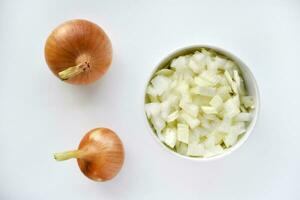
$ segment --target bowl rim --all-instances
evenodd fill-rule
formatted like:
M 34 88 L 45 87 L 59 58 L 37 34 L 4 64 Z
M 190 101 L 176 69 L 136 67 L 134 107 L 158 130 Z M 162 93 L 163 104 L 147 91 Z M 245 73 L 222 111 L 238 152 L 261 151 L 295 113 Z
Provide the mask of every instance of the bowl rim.
M 257 82 L 253 74 L 248 66 L 241 60 L 236 56 L 230 52 L 222 48 L 213 45 L 205 44 L 198 44 L 196 45 L 191 45 L 179 48 L 173 51 L 163 58 L 154 68 L 148 77 L 146 83 L 144 90 L 143 99 L 143 112 L 145 122 L 148 130 L 156 142 L 161 146 L 167 151 L 180 158 L 188 159 L 189 160 L 201 162 L 217 160 L 225 157 L 229 155 L 233 152 L 240 148 L 246 141 L 249 137 L 249 136 L 253 131 L 257 122 L 260 111 L 260 95 Z M 196 157 L 186 156 L 176 152 L 168 148 L 158 137 L 154 130 L 152 129 L 147 117 L 145 109 L 145 104 L 146 104 L 145 100 L 147 87 L 153 76 L 158 69 L 162 69 L 164 64 L 168 63 L 171 60 L 181 55 L 187 55 L 188 53 L 183 52 L 194 52 L 202 48 L 211 49 L 231 59 L 238 64 L 238 66 L 243 73 L 243 76 L 245 76 L 245 72 L 250 80 L 251 80 L 254 93 L 255 108 L 253 112 L 253 116 L 252 120 L 248 126 L 245 134 L 240 138 L 236 144 L 231 147 L 227 149 L 222 153 L 218 155 L 210 157 Z

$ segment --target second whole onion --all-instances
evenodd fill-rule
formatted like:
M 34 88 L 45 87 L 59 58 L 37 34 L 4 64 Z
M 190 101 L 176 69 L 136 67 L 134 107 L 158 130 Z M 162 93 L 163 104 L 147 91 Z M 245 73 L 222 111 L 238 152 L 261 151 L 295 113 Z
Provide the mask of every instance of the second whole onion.
M 69 160 L 67 159 L 75 158 L 77 159 L 78 165 L 83 174 L 89 178 L 95 181 L 101 181 L 99 182 L 107 181 L 113 178 L 118 174 L 122 167 L 124 160 L 125 154 L 123 144 L 117 134 L 113 131 L 107 128 L 96 128 L 89 131 L 82 139 L 77 150 L 63 152 L 54 154 L 54 158 L 58 161 Z

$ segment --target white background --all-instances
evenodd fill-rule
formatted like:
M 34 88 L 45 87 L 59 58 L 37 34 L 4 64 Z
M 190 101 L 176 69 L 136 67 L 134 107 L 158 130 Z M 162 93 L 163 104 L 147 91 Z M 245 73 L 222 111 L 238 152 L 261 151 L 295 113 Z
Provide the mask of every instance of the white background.
M 41 1 L 10 1 L 0 0 L 0 178 L 0 200 L 51 200 L 55 199 L 90 200 L 99 200 L 184 199 L 263 200 L 300 199 L 300 149 L 299 108 L 300 96 L 299 67 L 300 39 L 300 1 L 293 0 L 279 1 L 216 1 L 103 1 L 98 0 L 90 1 L 57 0 Z M 257 79 L 261 95 L 262 107 L 256 128 L 248 140 L 238 151 L 223 159 L 206 163 L 194 162 L 178 158 L 163 150 L 147 131 L 143 118 L 142 101 L 145 82 L 153 68 L 164 56 L 178 48 L 190 45 L 203 43 L 219 46 L 231 52 L 242 59 L 250 68 Z M 45 63 L 43 50 L 46 38 L 53 28 L 62 22 L 74 18 L 83 18 L 88 19 L 102 26 L 112 40 L 114 52 L 113 62 L 109 71 L 100 81 L 88 86 L 73 86 L 60 81 L 51 73 Z M 126 161 L 121 173 L 112 181 L 104 183 L 92 182 L 81 174 L 75 160 L 57 163 L 52 157 L 53 152 L 76 148 L 84 133 L 90 129 L 99 126 L 108 127 L 116 131 L 123 140 L 126 150 Z

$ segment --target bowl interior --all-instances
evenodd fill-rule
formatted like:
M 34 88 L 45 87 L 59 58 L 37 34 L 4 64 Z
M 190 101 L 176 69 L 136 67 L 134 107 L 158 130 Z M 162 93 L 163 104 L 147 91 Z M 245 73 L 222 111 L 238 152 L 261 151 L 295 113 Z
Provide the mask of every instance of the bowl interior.
M 253 96 L 255 105 L 253 112 L 253 119 L 249 123 L 247 127 L 246 133 L 243 134 L 239 139 L 236 144 L 231 147 L 224 150 L 224 153 L 215 156 L 209 157 L 193 157 L 182 155 L 176 152 L 163 143 L 158 137 L 153 127 L 145 113 L 144 115 L 147 121 L 148 127 L 150 127 L 150 131 L 153 136 L 157 142 L 167 150 L 180 157 L 186 158 L 186 159 L 202 161 L 209 160 L 213 160 L 222 157 L 229 154 L 241 146 L 245 142 L 249 135 L 252 131 L 255 125 L 257 118 L 260 105 L 259 98 L 259 94 L 257 84 L 253 75 L 248 67 L 238 58 L 232 54 L 227 51 L 220 48 L 208 45 L 198 45 L 196 46 L 192 46 L 183 48 L 176 51 L 170 54 L 159 63 L 154 69 L 151 75 L 146 84 L 146 88 L 151 80 L 155 74 L 155 72 L 161 69 L 169 67 L 172 60 L 177 57 L 194 53 L 195 51 L 199 51 L 203 48 L 210 49 L 218 53 L 218 55 L 223 56 L 233 61 L 237 64 L 243 78 L 248 95 Z M 148 103 L 149 101 L 146 94 L 146 90 L 145 88 L 144 104 Z

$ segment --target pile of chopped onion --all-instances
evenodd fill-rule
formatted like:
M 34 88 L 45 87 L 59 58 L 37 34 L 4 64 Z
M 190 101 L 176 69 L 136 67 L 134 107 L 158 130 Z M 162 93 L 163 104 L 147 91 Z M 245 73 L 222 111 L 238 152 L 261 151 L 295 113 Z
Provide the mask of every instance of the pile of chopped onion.
M 161 141 L 170 148 L 183 155 L 197 157 L 210 157 L 220 154 L 226 149 L 235 145 L 245 132 L 248 125 L 252 117 L 252 113 L 254 106 L 253 98 L 247 95 L 246 89 L 238 67 L 233 61 L 211 50 L 203 49 L 190 55 L 180 56 L 172 60 L 169 66 L 156 72 L 147 87 L 145 111 L 150 123 Z

